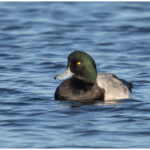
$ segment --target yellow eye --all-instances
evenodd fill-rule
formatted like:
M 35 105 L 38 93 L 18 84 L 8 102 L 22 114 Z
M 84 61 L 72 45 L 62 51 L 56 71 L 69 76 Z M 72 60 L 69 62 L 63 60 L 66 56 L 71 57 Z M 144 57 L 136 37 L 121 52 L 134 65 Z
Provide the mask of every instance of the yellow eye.
M 81 63 L 79 60 L 77 63 L 78 67 Z

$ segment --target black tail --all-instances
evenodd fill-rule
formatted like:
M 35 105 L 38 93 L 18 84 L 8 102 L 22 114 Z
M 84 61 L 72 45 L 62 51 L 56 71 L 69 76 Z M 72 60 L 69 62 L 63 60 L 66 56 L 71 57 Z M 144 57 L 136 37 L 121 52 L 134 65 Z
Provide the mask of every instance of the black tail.
M 120 79 L 128 88 L 132 93 L 133 83 L 127 81 L 123 79 Z

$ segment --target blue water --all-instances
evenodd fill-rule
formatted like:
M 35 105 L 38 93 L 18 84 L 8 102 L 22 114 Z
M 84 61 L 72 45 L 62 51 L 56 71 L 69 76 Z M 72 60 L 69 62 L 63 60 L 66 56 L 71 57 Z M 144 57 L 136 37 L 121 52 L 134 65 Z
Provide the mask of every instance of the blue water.
M 33 2 L 1 2 L 0 5 L 0 136 L 0 148 L 65 148 L 67 147 L 74 148 L 150 148 L 150 51 L 150 2 L 140 2 L 67 2 Z M 76 103 L 58 101 L 54 100 L 54 93 L 56 88 L 62 81 L 54 80 L 54 76 L 60 73 L 65 69 L 67 61 L 67 57 L 73 50 L 82 50 L 90 54 L 96 61 L 98 71 L 114 73 L 119 77 L 127 80 L 133 82 L 134 87 L 131 99 L 127 100 L 122 100 L 115 104 L 103 104 L 97 105 L 95 104 L 83 105 Z

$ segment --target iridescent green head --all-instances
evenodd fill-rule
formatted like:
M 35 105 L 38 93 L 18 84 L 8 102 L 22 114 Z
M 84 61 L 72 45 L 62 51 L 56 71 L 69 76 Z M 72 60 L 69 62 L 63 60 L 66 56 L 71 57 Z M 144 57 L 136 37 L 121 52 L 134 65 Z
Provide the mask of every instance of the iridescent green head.
M 71 53 L 68 58 L 68 63 L 67 68 L 64 73 L 63 73 L 60 75 L 56 76 L 56 79 L 62 79 L 66 78 L 70 76 L 72 76 L 83 81 L 87 83 L 93 84 L 95 82 L 97 75 L 97 71 L 95 63 L 91 56 L 90 57 L 87 53 L 80 51 L 75 51 Z

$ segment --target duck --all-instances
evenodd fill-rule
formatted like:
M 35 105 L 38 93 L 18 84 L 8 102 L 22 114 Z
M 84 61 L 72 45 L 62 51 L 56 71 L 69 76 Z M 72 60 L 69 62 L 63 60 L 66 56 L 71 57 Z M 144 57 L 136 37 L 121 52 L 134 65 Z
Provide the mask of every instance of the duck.
M 60 74 L 55 76 L 55 79 L 57 79 L 61 80 L 65 79 L 57 88 L 54 96 L 56 100 L 76 101 L 81 102 L 105 101 L 125 99 L 129 99 L 131 95 L 133 84 L 123 79 L 118 78 L 115 74 L 109 73 L 97 73 L 97 70 L 96 65 L 94 60 L 90 55 L 83 51 L 77 50 L 78 51 L 73 51 L 68 57 L 68 61 L 67 66 L 64 72 Z

